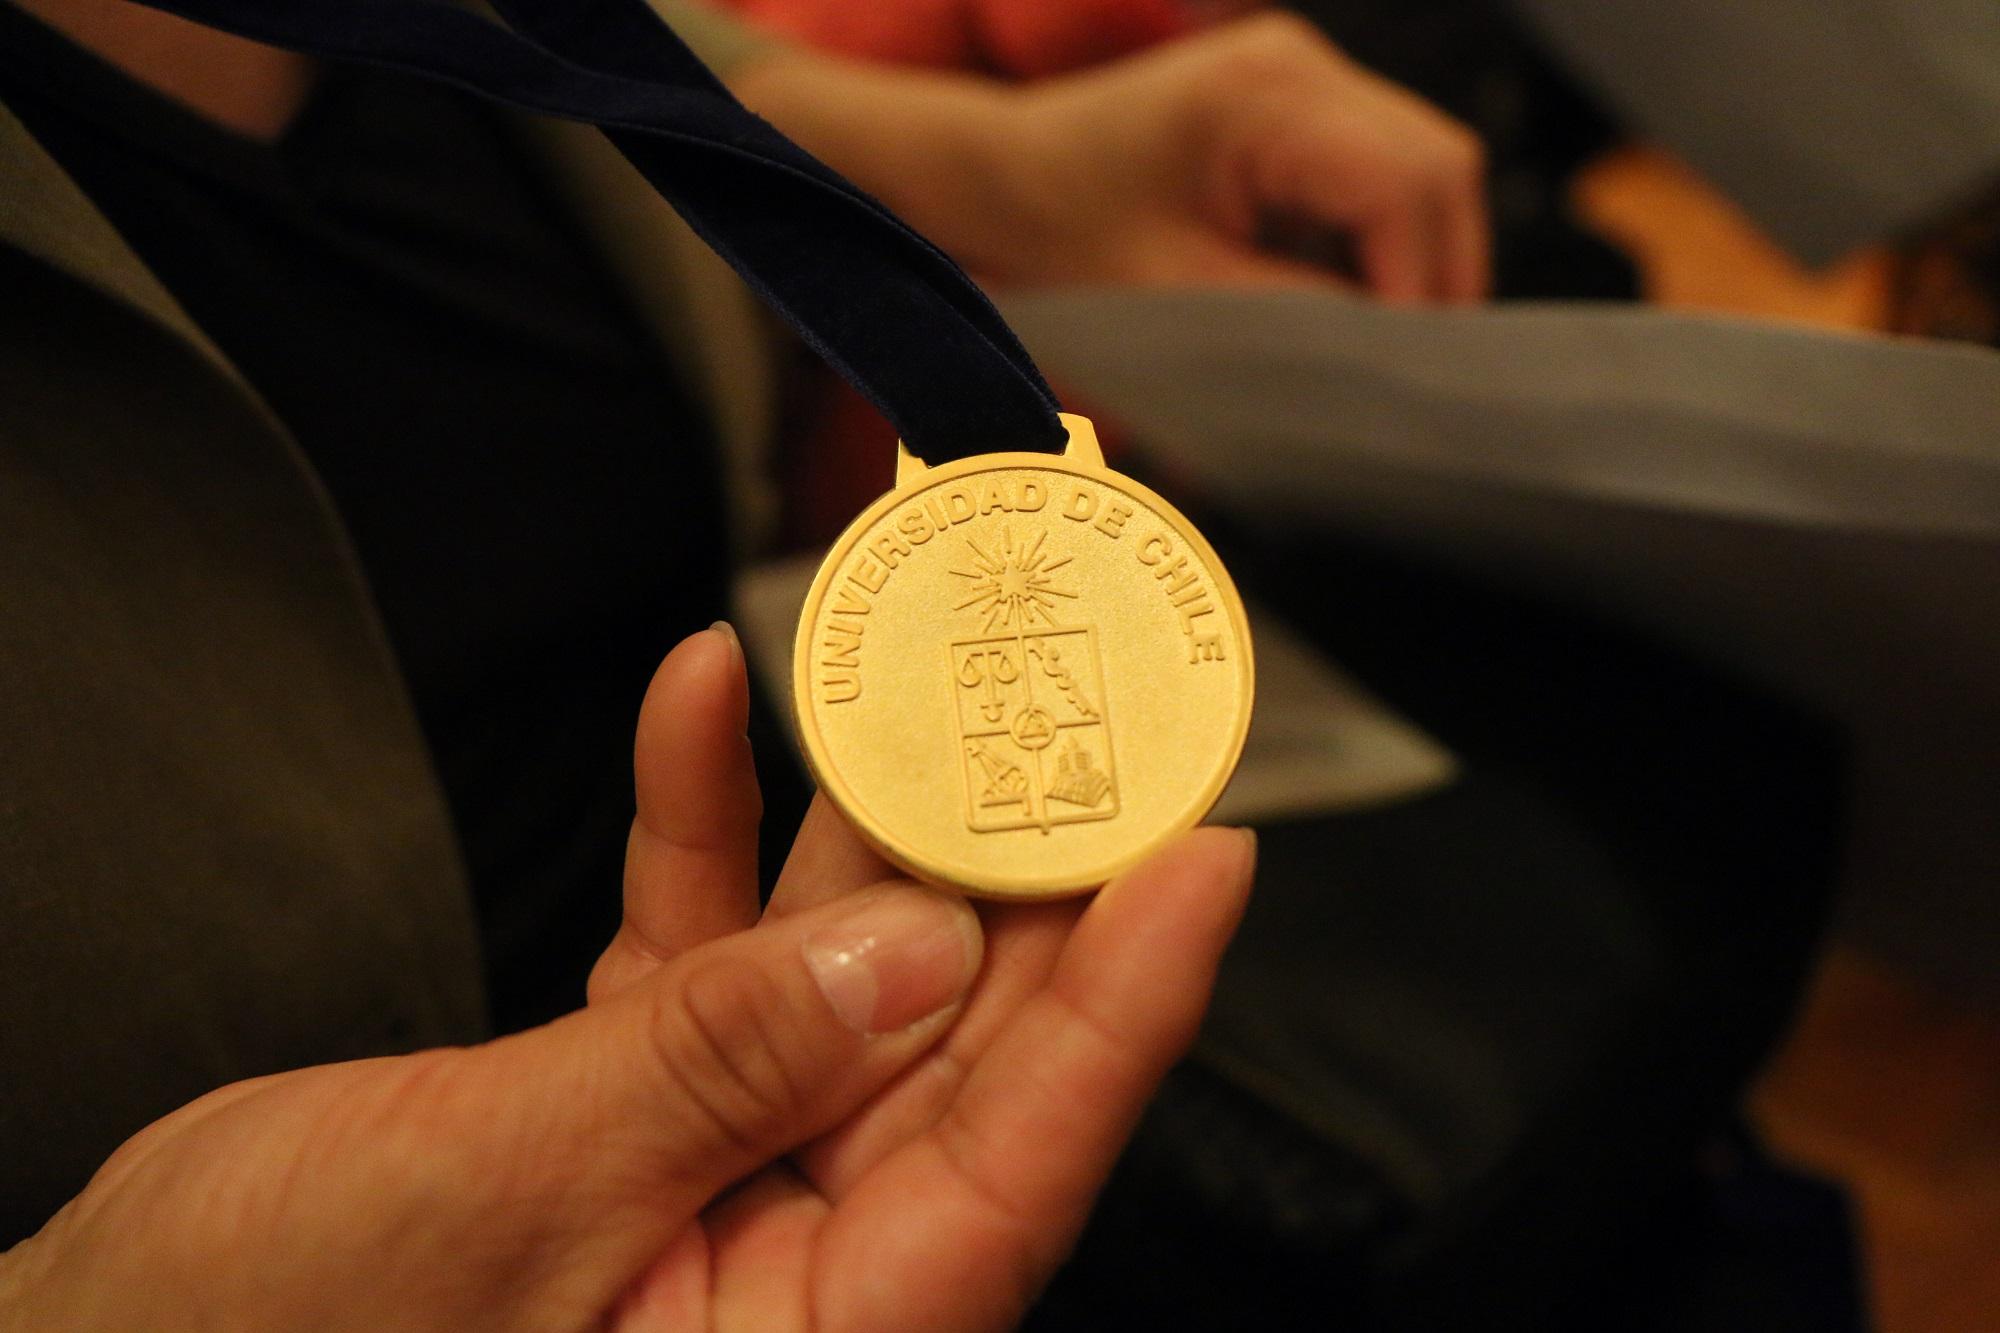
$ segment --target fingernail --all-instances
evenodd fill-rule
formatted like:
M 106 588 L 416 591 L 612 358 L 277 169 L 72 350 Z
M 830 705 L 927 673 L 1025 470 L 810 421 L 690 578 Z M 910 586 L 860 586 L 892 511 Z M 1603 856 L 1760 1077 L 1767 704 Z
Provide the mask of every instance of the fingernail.
M 968 990 L 979 965 L 982 943 L 976 916 L 963 901 L 931 890 L 890 889 L 857 905 L 849 916 L 812 934 L 803 944 L 804 958 L 823 995 L 842 1021 L 854 1031 L 871 1035 L 899 1031 L 960 1001 Z
M 722 636 L 727 642 L 734 657 L 740 661 L 744 658 L 740 639 L 732 624 L 725 620 L 718 620 L 710 626 L 710 630 Z

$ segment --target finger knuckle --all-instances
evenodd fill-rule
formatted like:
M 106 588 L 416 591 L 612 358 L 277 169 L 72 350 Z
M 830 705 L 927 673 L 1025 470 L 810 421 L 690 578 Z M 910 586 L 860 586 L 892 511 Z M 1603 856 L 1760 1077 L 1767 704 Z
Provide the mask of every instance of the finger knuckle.
M 1255 35 L 1259 39 L 1275 45 L 1325 44 L 1325 40 L 1319 28 L 1309 20 L 1295 12 L 1283 9 L 1268 9 L 1247 18 L 1243 21 L 1244 30 Z
M 1341 58 L 1337 48 L 1307 19 L 1285 10 L 1268 10 L 1238 21 L 1232 28 L 1229 58 L 1222 63 L 1222 71 L 1228 78 L 1258 84 L 1274 78 L 1295 77 L 1329 58 Z
M 798 1118 L 805 1106 L 801 1080 L 795 1072 L 809 1048 L 789 1015 L 785 989 L 765 970 L 744 962 L 716 960 L 693 968 L 680 986 L 665 992 L 655 1011 L 652 1030 L 658 1057 L 679 1099 L 712 1136 L 750 1152 L 762 1152 Z

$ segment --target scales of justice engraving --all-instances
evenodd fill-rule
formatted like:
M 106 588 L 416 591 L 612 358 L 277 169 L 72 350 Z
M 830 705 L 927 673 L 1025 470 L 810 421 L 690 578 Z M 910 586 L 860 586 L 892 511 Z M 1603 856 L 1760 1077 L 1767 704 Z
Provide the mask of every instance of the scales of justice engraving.
M 1071 561 L 1045 550 L 1046 532 L 1017 547 L 1009 529 L 1002 528 L 997 541 L 966 538 L 970 568 L 952 568 L 950 573 L 966 581 L 965 597 L 951 610 L 979 615 L 982 636 L 954 641 L 948 646 L 969 829 L 981 833 L 1035 828 L 1046 834 L 1055 826 L 1113 818 L 1118 812 L 1118 794 L 1096 628 L 1057 623 L 1058 599 L 1075 600 L 1079 594 L 1058 586 L 1056 574 Z

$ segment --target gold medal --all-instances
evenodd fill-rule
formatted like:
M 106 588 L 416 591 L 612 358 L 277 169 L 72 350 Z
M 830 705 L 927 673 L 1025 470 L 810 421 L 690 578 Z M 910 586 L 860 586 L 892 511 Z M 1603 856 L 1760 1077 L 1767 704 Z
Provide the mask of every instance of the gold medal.
M 1090 422 L 1066 414 L 1067 452 L 982 454 L 930 469 L 901 448 L 896 486 L 849 525 L 819 568 L 802 612 L 794 655 L 794 699 L 802 748 L 819 785 L 878 851 L 912 874 L 980 896 L 1013 899 L 1056 897 L 1092 889 L 1200 821 L 1223 790 L 1241 754 L 1254 698 L 1252 648 L 1241 600 L 1219 559 L 1189 521 L 1155 493 L 1106 467 Z

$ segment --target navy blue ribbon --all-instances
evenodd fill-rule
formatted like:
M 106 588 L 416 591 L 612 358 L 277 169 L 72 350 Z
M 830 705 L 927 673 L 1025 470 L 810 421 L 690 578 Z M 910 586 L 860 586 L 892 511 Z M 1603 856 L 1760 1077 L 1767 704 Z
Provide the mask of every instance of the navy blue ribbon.
M 1065 439 L 1053 392 L 985 295 L 950 258 L 875 200 L 743 107 L 643 0 L 494 0 L 511 30 L 444 0 L 138 0 L 208 26 L 319 57 L 369 63 L 440 82 L 521 109 L 598 125 L 653 187 L 819 354 L 883 412 L 916 454 L 933 463 L 1000 449 L 1059 451 Z

